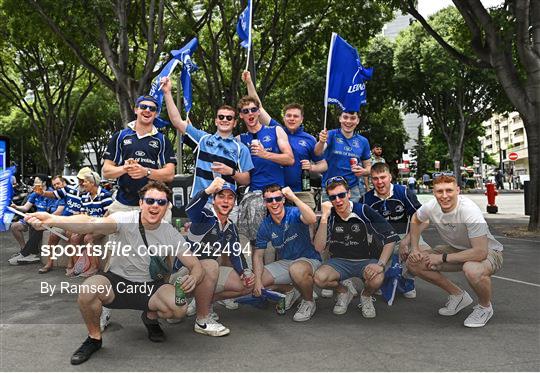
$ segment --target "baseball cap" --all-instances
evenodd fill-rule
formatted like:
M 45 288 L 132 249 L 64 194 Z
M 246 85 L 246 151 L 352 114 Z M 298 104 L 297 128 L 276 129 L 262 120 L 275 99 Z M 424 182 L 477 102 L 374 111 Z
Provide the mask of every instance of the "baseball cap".
M 80 169 L 77 175 L 77 178 L 80 179 L 84 179 L 84 176 L 88 173 L 92 172 L 92 169 L 89 167 L 84 167 Z
M 229 183 L 224 183 L 223 187 L 222 188 L 218 193 L 224 190 L 229 190 L 235 194 L 236 196 L 236 189 L 234 185 Z
M 160 108 L 160 104 L 156 98 L 150 95 L 142 95 L 144 96 L 140 96 L 136 99 L 135 106 L 137 106 L 143 101 L 148 101 L 152 102 L 156 105 L 158 109 Z

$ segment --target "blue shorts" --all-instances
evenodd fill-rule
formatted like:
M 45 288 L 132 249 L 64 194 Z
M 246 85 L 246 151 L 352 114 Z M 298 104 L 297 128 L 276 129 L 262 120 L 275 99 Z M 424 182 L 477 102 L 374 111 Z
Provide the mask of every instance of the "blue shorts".
M 349 278 L 356 277 L 363 279 L 363 271 L 368 264 L 379 262 L 375 259 L 353 260 L 341 258 L 331 258 L 323 264 L 330 266 L 340 274 L 340 281 L 345 280 Z

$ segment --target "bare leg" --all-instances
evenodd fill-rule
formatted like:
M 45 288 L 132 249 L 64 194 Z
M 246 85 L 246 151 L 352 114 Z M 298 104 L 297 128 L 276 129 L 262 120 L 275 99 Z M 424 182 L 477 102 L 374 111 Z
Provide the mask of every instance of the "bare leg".
M 303 299 L 309 301 L 313 301 L 313 287 L 314 283 L 313 276 L 313 269 L 310 263 L 304 260 L 293 263 L 289 268 L 290 277 L 293 281 L 294 285 L 299 291 Z

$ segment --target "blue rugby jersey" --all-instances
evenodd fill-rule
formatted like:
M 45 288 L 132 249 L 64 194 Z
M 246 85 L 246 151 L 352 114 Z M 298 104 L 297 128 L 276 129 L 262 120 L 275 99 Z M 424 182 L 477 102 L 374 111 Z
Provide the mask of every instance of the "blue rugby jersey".
M 360 166 L 364 160 L 371 160 L 371 155 L 370 146 L 368 140 L 363 136 L 356 134 L 349 139 L 344 136 L 340 128 L 328 131 L 327 147 L 324 152 L 324 157 L 327 161 L 328 165 L 328 170 L 324 173 L 322 182 L 324 187 L 327 179 L 336 176 L 343 176 L 351 188 L 359 184 L 359 178 L 355 176 L 351 170 L 350 159 L 356 157 Z
M 152 131 L 139 138 L 135 130 L 135 120 L 124 129 L 115 133 L 109 142 L 103 158 L 112 161 L 118 166 L 124 165 L 126 160 L 132 158 L 136 160 L 144 167 L 152 169 L 158 169 L 162 168 L 169 163 L 176 164 L 176 157 L 172 145 L 168 139 L 154 127 Z M 133 179 L 127 173 L 118 178 L 119 189 L 116 198 L 121 204 L 132 206 L 137 206 L 139 202 L 138 191 L 148 182 L 148 178 L 144 177 L 140 179 Z
M 64 199 L 65 203 L 65 207 L 62 213 L 62 216 L 69 216 L 79 213 L 82 205 L 81 202 L 81 198 L 82 192 L 80 192 L 79 188 L 67 185 L 65 187 L 53 191 L 57 199 Z
M 360 202 L 368 205 L 378 212 L 381 215 L 392 225 L 398 234 L 404 234 L 408 233 L 408 226 L 410 223 L 410 219 L 415 212 L 422 206 L 415 194 L 403 185 L 391 184 L 389 197 L 385 199 L 381 199 L 377 194 L 375 189 L 369 191 L 360 198 Z
M 109 191 L 100 187 L 99 186 L 95 197 L 93 199 L 89 191 L 81 197 L 82 206 L 81 209 L 81 213 L 84 213 L 90 216 L 99 217 L 104 216 L 108 206 L 113 202 L 112 193 Z
M 278 253 L 278 259 L 293 260 L 303 257 L 313 259 L 321 260 L 321 256 L 314 248 L 312 243 L 308 225 L 302 223 L 300 210 L 296 207 L 291 207 L 287 206 L 285 209 L 285 215 L 279 225 L 274 222 L 271 216 L 266 216 L 259 228 L 256 239 L 256 249 L 266 249 L 269 241 Z
M 27 201 L 28 202 L 32 203 L 36 208 L 37 212 L 48 212 L 49 210 L 50 205 L 52 201 L 51 199 L 40 195 L 34 192 L 32 192 L 29 197 Z
M 225 139 L 218 134 L 210 134 L 202 130 L 196 128 L 190 124 L 186 130 L 186 134 L 197 146 L 195 158 L 196 160 L 193 184 L 190 198 L 193 198 L 200 191 L 205 189 L 210 185 L 214 178 L 211 168 L 213 162 L 220 162 L 234 169 L 238 172 L 245 172 L 250 171 L 254 168 L 249 149 L 245 145 L 238 140 L 232 135 Z M 236 182 L 231 175 L 220 175 L 224 180 L 236 187 Z
M 250 192 L 254 191 L 261 190 L 266 186 L 272 184 L 277 184 L 281 186 L 285 186 L 284 167 L 275 162 L 258 157 L 257 155 L 251 154 L 251 156 L 254 167 L 250 172 Z M 249 147 L 253 139 L 257 139 L 266 150 L 271 152 L 281 154 L 281 151 L 277 141 L 276 126 L 263 126 L 255 135 L 251 132 L 241 133 L 240 138 L 242 143 Z

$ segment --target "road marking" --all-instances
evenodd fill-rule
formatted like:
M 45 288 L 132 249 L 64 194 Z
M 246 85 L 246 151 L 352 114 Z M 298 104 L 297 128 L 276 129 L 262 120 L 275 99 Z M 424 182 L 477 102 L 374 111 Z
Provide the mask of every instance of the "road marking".
M 540 287 L 540 284 L 536 284 L 528 282 L 517 280 L 509 278 L 502 277 L 498 276 L 494 276 L 492 275 L 491 277 L 499 279 L 508 281 L 513 282 L 529 285 L 537 287 Z
M 499 238 L 513 240 L 523 241 L 527 242 L 540 243 L 540 241 L 536 240 L 531 240 L 519 238 L 508 237 L 506 236 L 494 236 L 495 238 Z

